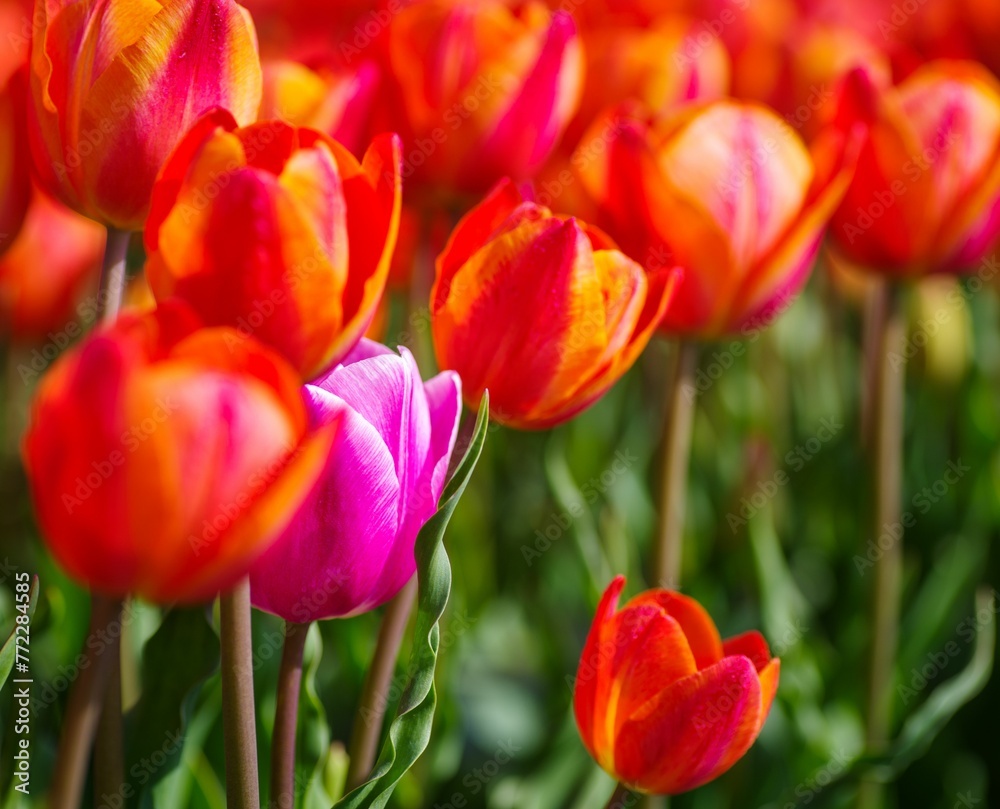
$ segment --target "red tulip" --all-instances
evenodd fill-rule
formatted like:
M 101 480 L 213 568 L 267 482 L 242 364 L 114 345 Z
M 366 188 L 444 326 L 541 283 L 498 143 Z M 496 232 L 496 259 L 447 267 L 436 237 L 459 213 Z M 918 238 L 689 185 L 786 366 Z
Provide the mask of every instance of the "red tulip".
M 772 658 L 764 638 L 754 630 L 722 642 L 713 621 L 695 600 L 670 590 L 650 590 L 629 601 L 619 612 L 616 607 L 626 579 L 620 576 L 613 581 L 602 598 L 581 659 L 574 692 L 574 709 L 579 732 L 589 752 L 610 775 L 639 792 L 674 795 L 699 787 L 726 772 L 746 753 L 757 737 L 767 717 L 778 686 L 780 659 Z

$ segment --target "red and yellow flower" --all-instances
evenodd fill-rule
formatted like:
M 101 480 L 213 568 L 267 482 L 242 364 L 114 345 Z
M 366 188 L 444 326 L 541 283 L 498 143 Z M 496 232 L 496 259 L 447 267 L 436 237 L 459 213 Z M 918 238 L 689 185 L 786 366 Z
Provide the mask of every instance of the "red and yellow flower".
M 765 325 L 779 311 L 786 307 L 807 279 L 821 245 L 829 219 L 843 195 L 853 171 L 854 139 L 831 130 L 808 148 L 797 133 L 771 111 L 756 104 L 728 100 L 685 108 L 672 116 L 652 120 L 629 104 L 609 111 L 616 135 L 603 153 L 577 162 L 579 174 L 599 213 L 597 220 L 631 257 L 649 266 L 678 265 L 685 271 L 675 300 L 662 323 L 663 330 L 672 333 L 711 338 Z M 593 126 L 607 129 L 607 120 L 600 119 Z
M 439 258 L 431 305 L 432 333 L 439 366 L 459 372 L 466 404 L 475 409 L 485 389 L 490 391 L 491 415 L 501 423 L 520 428 L 540 429 L 567 420 L 602 396 L 635 361 L 668 308 L 677 275 L 671 271 L 649 273 L 622 253 L 604 233 L 572 217 L 560 216 L 526 198 L 510 180 L 503 180 L 460 222 Z
M 126 314 L 109 327 L 95 333 L 59 360 L 40 384 L 22 453 L 42 534 L 53 555 L 76 580 L 107 595 L 135 594 L 158 602 L 203 600 L 232 585 L 282 531 L 317 479 L 332 445 L 334 427 L 311 434 L 297 375 L 282 359 L 253 340 L 235 342 L 232 329 L 203 329 L 187 309 L 174 304 L 145 315 Z
M 470 3 L 459 0 L 430 0 L 408 6 L 392 20 L 389 30 L 389 59 L 405 115 L 407 132 L 406 159 L 418 180 L 468 191 L 484 191 L 506 174 L 520 180 L 532 178 L 552 151 L 577 108 L 583 81 L 583 58 L 574 20 L 567 12 L 551 12 L 537 0 L 515 5 L 499 0 Z
M 713 621 L 697 601 L 671 590 L 648 590 L 617 609 L 625 578 L 618 576 L 603 595 L 585 646 L 575 683 L 574 709 L 579 732 L 589 752 L 607 772 L 633 789 L 644 793 L 672 795 L 685 792 L 711 781 L 730 769 L 754 743 L 767 717 L 779 683 L 780 659 L 771 657 L 766 641 L 756 630 L 722 641 Z
M 895 276 L 915 276 L 936 272 L 958 272 L 974 268 L 1000 239 L 1000 81 L 976 62 L 938 61 L 922 67 L 895 87 L 880 88 L 863 69 L 854 71 L 847 80 L 838 109 L 838 121 L 844 126 L 861 127 L 864 135 L 857 173 L 833 218 L 831 231 L 838 253 L 859 267 Z
M 177 296 L 187 302 L 207 325 L 229 325 L 279 350 L 308 381 L 348 354 L 368 329 L 384 290 L 398 230 L 401 203 L 400 146 L 395 135 L 377 136 L 360 164 L 341 144 L 314 130 L 294 127 L 281 121 L 266 121 L 241 129 L 225 111 L 217 111 L 203 118 L 187 135 L 165 165 L 155 187 L 153 205 L 145 233 L 148 281 L 158 301 Z
M 0 66 L 0 254 L 6 251 L 13 243 L 24 221 L 28 208 L 31 191 L 27 134 L 24 122 L 26 109 L 25 100 L 25 73 L 19 70 L 5 77 Z
M 140 230 L 148 211 L 152 187 L 161 165 L 188 127 L 208 110 L 220 105 L 245 124 L 255 120 L 261 98 L 261 74 L 254 27 L 247 11 L 232 0 L 38 0 L 31 60 L 32 112 L 29 123 L 35 168 L 43 186 L 71 207 L 98 221 L 125 230 Z

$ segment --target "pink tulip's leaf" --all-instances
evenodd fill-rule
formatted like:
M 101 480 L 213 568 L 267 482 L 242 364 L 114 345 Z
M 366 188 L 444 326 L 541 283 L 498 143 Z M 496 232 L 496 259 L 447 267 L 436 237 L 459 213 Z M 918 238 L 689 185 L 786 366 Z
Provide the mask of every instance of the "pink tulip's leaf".
M 21 625 L 15 620 L 15 624 L 9 636 L 0 649 L 0 689 L 2 689 L 14 668 L 18 655 L 18 646 L 22 649 L 22 658 L 27 651 L 30 634 L 30 621 L 34 614 L 38 599 L 39 583 L 38 576 L 33 576 L 31 585 L 27 593 L 18 592 L 15 604 L 15 617 L 26 616 L 26 629 L 19 629 Z M 20 643 L 18 639 L 19 634 L 21 638 Z M 27 599 L 22 598 L 27 594 Z
M 384 809 L 399 781 L 418 759 L 429 743 L 436 704 L 434 680 L 440 637 L 439 623 L 448 601 L 452 578 L 450 562 L 443 541 L 445 530 L 478 462 L 486 437 L 489 410 L 488 393 L 484 393 L 472 440 L 463 459 L 443 492 L 438 511 L 424 526 L 418 536 L 415 549 L 419 590 L 418 609 L 407 683 L 374 770 L 368 780 L 336 803 L 334 809 Z

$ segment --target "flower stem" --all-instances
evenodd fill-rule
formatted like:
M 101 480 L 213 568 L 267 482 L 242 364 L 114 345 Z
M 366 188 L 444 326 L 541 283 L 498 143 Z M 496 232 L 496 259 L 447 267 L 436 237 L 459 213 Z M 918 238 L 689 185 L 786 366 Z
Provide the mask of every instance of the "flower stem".
M 121 659 L 121 631 L 109 638 L 108 647 L 105 653 L 108 657 L 108 675 L 98 727 L 94 752 L 93 771 L 95 806 L 115 806 L 114 800 L 120 793 L 125 783 L 124 748 L 122 718 Z
M 253 671 L 249 580 L 245 577 L 229 592 L 220 597 L 221 661 L 227 805 L 231 809 L 260 809 L 259 797 Z
M 118 315 L 123 301 L 126 278 L 126 259 L 131 233 L 108 227 L 104 256 L 102 265 L 97 303 L 97 313 L 99 322 L 103 324 L 113 321 Z
M 286 622 L 282 659 L 279 674 L 271 759 L 271 792 L 270 809 L 293 809 L 295 802 L 295 780 L 296 738 L 299 700 L 302 676 L 303 651 L 311 623 Z
M 893 368 L 891 358 L 901 356 L 905 349 L 906 325 L 900 301 L 902 291 L 889 281 L 881 297 L 883 309 L 876 322 L 880 323 L 879 338 L 874 343 L 877 349 L 874 397 L 874 417 L 872 425 L 875 507 L 874 537 L 883 554 L 875 564 L 866 741 L 868 751 L 876 754 L 884 749 L 889 740 L 892 727 L 893 677 L 898 640 L 903 556 L 902 536 L 892 540 L 885 548 L 879 539 L 889 526 L 900 531 L 902 476 L 902 448 L 905 374 L 902 368 Z M 875 781 L 864 781 L 859 792 L 859 809 L 876 809 L 884 804 L 884 785 Z
M 416 600 L 417 583 L 414 577 L 388 605 L 381 624 L 372 663 L 366 675 L 359 707 L 355 716 L 349 748 L 349 766 L 347 778 L 347 789 L 351 790 L 363 783 L 371 771 L 375 761 L 377 746 L 388 701 L 387 695 L 404 633 Z
M 619 783 L 607 804 L 606 809 L 628 809 L 637 806 L 639 799 L 630 789 L 623 784 Z
M 57 752 L 53 779 L 49 795 L 49 804 L 52 809 L 75 809 L 80 805 L 92 746 L 110 676 L 117 659 L 115 652 L 119 646 L 110 639 L 117 634 L 115 624 L 120 624 L 122 600 L 95 595 L 91 599 L 91 612 L 88 636 L 82 648 L 86 663 L 80 666 L 80 672 L 71 689 Z
M 691 439 L 696 396 L 692 382 L 697 365 L 698 347 L 694 342 L 680 341 L 676 347 L 667 396 L 662 462 L 662 482 L 658 540 L 654 569 L 657 585 L 676 589 L 679 585 L 682 562 L 682 545 Z

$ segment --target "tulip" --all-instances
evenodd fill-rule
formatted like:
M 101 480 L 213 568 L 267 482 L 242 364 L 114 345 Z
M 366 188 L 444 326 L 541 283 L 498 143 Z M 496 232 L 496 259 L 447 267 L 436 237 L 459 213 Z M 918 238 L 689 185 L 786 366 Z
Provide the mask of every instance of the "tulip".
M 27 212 L 31 190 L 27 139 L 24 125 L 25 105 L 24 75 L 20 70 L 7 77 L 0 75 L 0 255 L 10 247 L 22 225 Z
M 64 355 L 43 379 L 34 402 L 23 455 L 38 520 L 49 550 L 73 578 L 107 596 L 134 594 L 159 603 L 203 601 L 232 586 L 285 527 L 313 485 L 331 448 L 334 427 L 310 432 L 304 403 L 294 371 L 278 356 L 252 340 L 237 342 L 232 329 L 202 329 L 188 310 L 172 304 L 147 315 L 126 314 Z
M 329 135 L 356 155 L 367 141 L 368 128 L 379 87 L 379 71 L 374 62 L 363 62 L 355 70 L 312 69 L 302 64 L 287 60 L 271 60 L 263 64 L 264 89 L 260 115 L 261 120 L 278 118 L 296 126 L 313 128 Z
M 11 335 L 20 342 L 50 341 L 49 351 L 65 347 L 84 332 L 79 320 L 92 316 L 94 307 L 79 300 L 88 287 L 95 286 L 105 240 L 103 229 L 92 221 L 79 215 L 40 192 L 35 190 L 23 227 L 8 251 L 0 256 L 0 318 Z M 23 382 L 36 375 L 34 368 L 21 373 Z
M 685 17 L 669 17 L 648 28 L 629 27 L 599 28 L 583 32 L 583 43 L 587 60 L 586 83 L 579 111 L 567 135 L 569 142 L 576 143 L 602 109 L 628 99 L 638 100 L 651 110 L 664 114 L 683 103 L 694 100 L 715 100 L 726 96 L 730 85 L 730 66 L 728 54 L 718 37 L 704 37 L 701 23 Z
M 457 0 L 430 0 L 408 6 L 393 19 L 389 31 L 389 59 L 410 133 L 406 155 L 408 173 L 416 171 L 418 179 L 467 191 L 484 191 L 506 174 L 524 180 L 535 175 L 555 146 L 577 107 L 582 85 L 582 53 L 573 18 L 566 12 L 551 12 L 540 3 L 530 1 L 515 7 L 503 0 L 487 0 L 474 4 Z
M 166 163 L 154 189 L 153 207 L 145 233 L 148 281 L 158 301 L 177 296 L 191 305 L 206 324 L 235 326 L 243 339 L 252 335 L 283 353 L 305 380 L 313 379 L 346 355 L 365 333 L 383 293 L 396 238 L 400 209 L 399 144 L 396 136 L 378 136 L 360 164 L 342 145 L 316 131 L 269 120 L 240 130 L 228 112 L 214 111 L 195 125 Z
M 686 336 L 717 337 L 728 333 L 758 331 L 789 303 L 807 279 L 822 241 L 827 221 L 841 198 L 852 173 L 852 139 L 831 131 L 815 141 L 811 154 L 799 136 L 770 110 L 752 103 L 722 101 L 687 108 L 664 119 L 649 121 L 630 105 L 609 111 L 617 133 L 605 153 L 577 163 L 581 180 L 600 210 L 598 221 L 631 257 L 648 265 L 676 264 L 685 269 L 676 300 L 661 324 L 665 331 Z M 602 118 L 594 127 L 608 127 Z
M 461 407 L 460 384 L 456 374 L 445 372 L 424 383 L 412 355 L 403 347 L 401 356 L 370 340 L 365 340 L 334 370 L 305 389 L 311 422 L 318 427 L 339 420 L 339 439 L 311 496 L 274 545 L 256 563 L 251 572 L 252 604 L 294 623 L 354 615 L 374 609 L 394 597 L 415 573 L 414 543 L 421 527 L 436 512 L 456 438 Z
M 140 230 L 148 212 L 152 187 L 161 165 L 185 131 L 206 111 L 217 106 L 227 108 L 241 123 L 255 120 L 261 97 L 261 74 L 254 27 L 246 10 L 231 0 L 76 0 L 38 0 L 31 60 L 32 109 L 29 123 L 35 168 L 44 186 L 71 207 L 96 220 L 122 230 Z
M 862 126 L 864 137 L 856 175 L 833 218 L 831 230 L 838 253 L 858 266 L 896 277 L 911 277 L 937 272 L 960 272 L 975 267 L 1000 238 L 1000 82 L 976 63 L 940 61 L 926 65 L 895 87 L 879 89 L 864 70 L 855 70 L 846 81 L 838 109 L 839 122 L 845 126 Z
M 606 234 L 572 217 L 559 216 L 526 198 L 510 180 L 503 180 L 458 224 L 437 263 L 431 306 L 432 334 L 439 366 L 459 372 L 467 405 L 474 409 L 486 388 L 490 391 L 491 415 L 503 424 L 525 429 L 542 429 L 569 419 L 599 398 L 636 360 L 668 307 L 676 274 L 669 271 L 648 273 L 620 252 Z
M 670 590 L 658 589 L 644 592 L 616 610 L 625 579 L 619 575 L 604 593 L 588 636 L 575 683 L 574 710 L 578 728 L 587 750 L 605 770 L 627 786 L 643 793 L 673 795 L 699 787 L 729 770 L 751 747 L 766 720 L 778 686 L 780 659 L 771 657 L 766 641 L 756 630 L 722 641 L 708 613 L 693 599 Z

